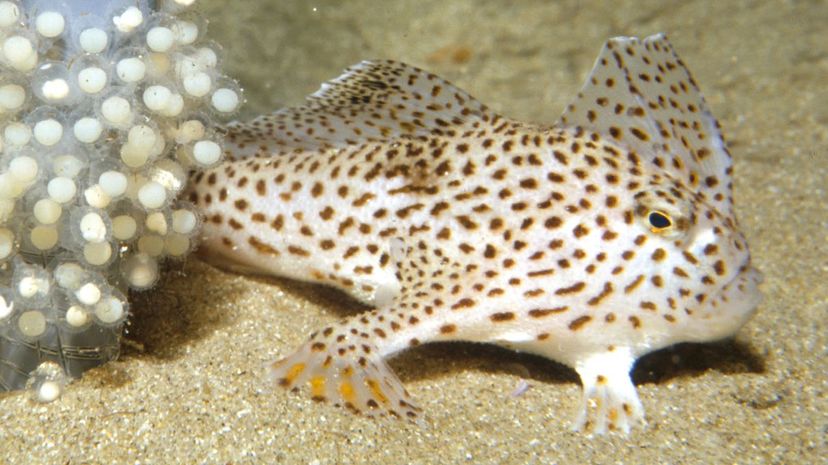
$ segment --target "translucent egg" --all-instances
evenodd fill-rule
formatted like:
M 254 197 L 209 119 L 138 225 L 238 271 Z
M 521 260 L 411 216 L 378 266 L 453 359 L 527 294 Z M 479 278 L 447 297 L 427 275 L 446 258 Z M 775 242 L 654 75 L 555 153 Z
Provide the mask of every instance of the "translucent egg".
M 73 127 L 73 134 L 78 141 L 85 143 L 92 143 L 98 140 L 103 131 L 103 126 L 98 118 L 90 117 L 83 117 L 76 122 Z
M 185 256 L 190 250 L 192 243 L 189 237 L 179 234 L 171 234 L 164 238 L 164 252 L 168 255 L 176 258 Z
M 175 43 L 175 35 L 171 29 L 163 26 L 157 26 L 152 28 L 147 32 L 146 41 L 147 45 L 152 51 L 157 52 L 164 53 L 169 51 Z
M 208 94 L 211 89 L 212 81 L 209 75 L 204 72 L 197 72 L 187 75 L 183 80 L 183 86 L 185 91 L 190 95 L 194 97 L 202 97 Z
M 61 288 L 74 290 L 79 288 L 82 280 L 86 277 L 87 274 L 79 264 L 72 262 L 67 262 L 57 265 L 53 273 L 56 281 Z
M 90 321 L 89 314 L 81 306 L 75 305 L 68 308 L 66 314 L 65 318 L 68 325 L 73 328 L 82 328 L 86 326 Z
M 198 225 L 198 217 L 194 212 L 187 209 L 179 209 L 172 212 L 172 225 L 173 231 L 179 234 L 187 235 L 192 233 Z
M 107 264 L 112 257 L 113 251 L 111 245 L 107 242 L 103 242 L 99 243 L 88 243 L 83 246 L 83 257 L 86 261 L 88 263 L 94 266 L 102 266 Z
M 20 61 L 26 59 L 31 54 L 35 52 L 32 42 L 28 38 L 18 35 L 14 35 L 9 37 L 4 41 L 3 50 L 6 59 L 12 62 Z
M 59 121 L 49 118 L 51 119 L 42 120 L 35 123 L 33 130 L 33 134 L 36 141 L 45 146 L 51 146 L 59 142 L 63 134 L 63 126 Z
M 84 215 L 81 219 L 79 225 L 82 238 L 87 242 L 96 243 L 100 243 L 106 240 L 107 234 L 107 227 L 102 217 L 97 213 L 91 212 Z
M 123 241 L 131 240 L 137 234 L 138 225 L 136 221 L 132 216 L 126 215 L 121 215 L 113 217 L 112 221 L 113 236 L 117 239 Z
M 39 14 L 35 21 L 35 28 L 40 35 L 49 38 L 54 38 L 62 34 L 65 28 L 65 19 L 61 13 L 54 11 L 46 11 Z
M 151 257 L 159 257 L 163 255 L 165 247 L 165 244 L 163 236 L 152 234 L 154 235 L 145 235 L 140 237 L 137 243 L 138 251 Z
M 151 127 L 144 125 L 137 125 L 130 129 L 127 141 L 121 148 L 120 153 L 122 161 L 128 166 L 132 168 L 138 168 L 142 167 L 148 162 L 150 158 L 156 156 L 160 151 L 158 146 L 159 140 L 159 136 Z M 163 150 L 163 142 L 161 147 Z
M 207 68 L 213 68 L 217 65 L 218 61 L 218 56 L 215 51 L 210 47 L 202 47 L 198 49 L 196 57 L 199 63 L 203 66 Z
M 15 84 L 7 84 L 0 87 L 0 110 L 5 111 L 16 111 L 23 105 L 26 100 L 26 91 L 22 86 Z
M 17 325 L 20 332 L 25 336 L 33 339 L 37 338 L 45 333 L 47 328 L 47 321 L 45 316 L 41 311 L 35 310 L 31 310 L 22 313 L 18 319 Z
M 62 208 L 59 203 L 49 198 L 44 198 L 36 202 L 33 208 L 34 217 L 40 224 L 49 225 L 56 223 L 60 218 L 62 214 Z
M 35 299 L 41 296 L 48 295 L 51 286 L 50 286 L 47 275 L 41 271 L 43 269 L 35 269 L 34 268 L 21 273 L 22 276 L 18 279 L 17 290 L 20 296 L 26 299 Z
M 70 92 L 70 88 L 68 83 L 65 79 L 57 78 L 56 79 L 48 80 L 43 83 L 41 87 L 41 92 L 46 100 L 53 101 L 57 101 L 62 100 L 69 96 Z
M 165 205 L 167 198 L 167 193 L 165 188 L 161 184 L 151 181 L 143 185 L 138 192 L 138 199 L 142 206 L 148 209 L 157 209 L 162 207 Z
M 126 124 L 130 122 L 132 118 L 132 110 L 130 102 L 124 98 L 119 96 L 111 96 L 103 101 L 101 105 L 101 113 L 106 120 L 112 124 L 118 126 Z
M 145 254 L 140 253 L 128 258 L 122 262 L 121 271 L 123 276 L 130 286 L 136 289 L 146 289 L 152 287 L 158 279 L 159 273 L 158 262 L 154 259 Z
M 99 177 L 99 183 L 102 189 L 109 197 L 114 198 L 122 196 L 126 191 L 128 183 L 126 175 L 118 171 L 109 170 L 103 173 Z
M 153 111 L 158 112 L 162 111 L 167 105 L 172 96 L 172 93 L 170 89 L 161 85 L 155 85 L 147 87 L 143 94 L 143 101 L 147 108 Z
M 26 123 L 16 122 L 7 125 L 4 131 L 4 140 L 10 145 L 20 147 L 24 146 L 30 142 L 32 134 L 31 129 Z
M 55 401 L 61 396 L 67 382 L 66 375 L 61 367 L 56 362 L 42 362 L 32 374 L 31 372 L 31 378 L 27 386 L 32 392 L 33 399 L 39 403 L 47 403 Z
M 199 26 L 190 21 L 177 21 L 171 26 L 175 36 L 175 40 L 180 44 L 187 45 L 194 43 L 198 37 L 199 33 Z
M 62 177 L 71 178 L 76 178 L 79 174 L 86 166 L 85 161 L 73 155 L 61 155 L 56 157 L 55 157 L 52 164 L 55 174 Z
M 108 325 L 116 324 L 122 322 L 126 317 L 126 310 L 124 301 L 114 296 L 110 296 L 101 300 L 95 307 L 95 317 L 102 323 Z
M 79 302 L 85 305 L 91 306 L 96 304 L 100 301 L 102 294 L 100 287 L 94 283 L 88 282 L 75 291 L 75 295 Z
M 183 257 L 191 250 L 191 241 L 189 237 L 181 234 L 171 234 L 165 238 L 165 250 L 166 254 L 172 257 Z
M 119 78 L 124 81 L 130 83 L 138 82 L 143 79 L 146 73 L 146 65 L 142 59 L 135 57 L 121 59 L 116 66 L 116 72 Z
M 169 159 L 160 159 L 155 165 L 148 175 L 150 179 L 162 185 L 167 190 L 173 193 L 176 193 L 183 189 L 187 181 L 187 173 L 183 167 L 178 163 Z
M 47 191 L 50 197 L 56 202 L 63 204 L 72 200 L 75 196 L 77 192 L 77 187 L 75 183 L 72 179 L 64 177 L 55 177 L 50 180 L 47 185 Z
M 29 83 L 35 97 L 50 104 L 63 105 L 74 102 L 74 99 L 78 93 L 74 86 L 74 82 L 65 62 L 45 61 L 38 66 L 30 79 Z
M 206 166 L 212 165 L 218 162 L 222 155 L 222 149 L 216 142 L 208 140 L 203 140 L 195 143 L 193 147 L 193 157 L 199 165 Z
M 89 67 L 82 70 L 78 73 L 78 85 L 83 92 L 90 94 L 94 94 L 99 92 L 107 85 L 107 75 L 105 71 L 98 67 Z
M 124 10 L 121 14 L 112 18 L 113 23 L 120 32 L 127 33 L 131 32 L 143 23 L 143 14 L 139 8 L 131 6 Z
M 39 225 L 31 229 L 30 234 L 30 240 L 35 247 L 42 252 L 50 250 L 56 246 L 58 242 L 59 236 L 58 230 L 52 225 Z
M 84 199 L 86 200 L 87 204 L 95 208 L 102 209 L 106 208 L 111 203 L 111 199 L 99 184 L 95 184 L 84 190 Z
M 187 144 L 193 141 L 203 138 L 206 133 L 206 129 L 204 124 L 202 121 L 195 119 L 191 119 L 183 122 L 178 129 L 175 139 L 178 144 Z
M 108 37 L 105 30 L 98 28 L 87 28 L 82 31 L 79 36 L 79 42 L 83 50 L 88 53 L 100 53 L 105 49 L 108 43 Z
M 20 18 L 20 12 L 19 8 L 15 2 L 7 1 L 2 1 L 0 4 L 0 27 L 8 27 L 14 25 Z
M 10 295 L 10 292 L 3 292 L 0 289 L 0 322 L 6 319 L 13 314 L 15 304 L 14 303 L 13 296 Z
M 0 227 L 0 260 L 4 260 L 9 258 L 16 249 L 15 236 L 13 232 L 9 229 Z
M 16 156 L 9 164 L 8 172 L 12 176 L 19 182 L 27 185 L 35 180 L 39 172 L 39 166 L 36 160 L 29 156 L 22 155 L 20 156 Z
M 138 125 L 131 128 L 128 133 L 128 143 L 143 151 L 145 151 L 153 155 L 158 155 L 163 148 L 163 138 L 153 127 L 146 125 Z M 161 147 L 157 146 L 161 143 Z
M 240 106 L 240 98 L 238 93 L 235 89 L 225 87 L 216 90 L 212 96 L 211 101 L 213 108 L 222 113 L 232 113 Z
M 19 198 L 24 193 L 26 186 L 17 180 L 9 173 L 0 173 L 0 199 L 6 200 Z
M 147 75 L 157 79 L 163 79 L 167 78 L 167 74 L 170 70 L 171 66 L 170 55 L 165 53 L 150 52 L 147 56 L 146 64 L 147 66 Z
M 197 56 L 194 56 L 195 52 L 188 50 L 185 53 L 175 56 L 175 65 L 174 65 L 177 76 L 182 79 L 195 73 L 204 71 L 207 68 L 201 64 Z
M 3 198 L 3 194 L 0 194 L 0 224 L 6 223 L 9 219 L 15 207 L 15 203 L 12 199 Z
M 175 117 L 179 116 L 182 112 L 184 108 L 184 100 L 181 95 L 176 93 L 172 95 L 164 109 L 161 112 L 162 115 L 169 117 Z
M 37 53 L 31 40 L 26 37 L 19 35 L 12 35 L 4 40 L 2 50 L 7 62 L 14 68 L 19 71 L 30 71 L 37 65 Z
M 166 235 L 169 227 L 164 213 L 160 212 L 155 212 L 148 215 L 145 220 L 145 225 L 148 230 L 157 233 L 161 235 Z

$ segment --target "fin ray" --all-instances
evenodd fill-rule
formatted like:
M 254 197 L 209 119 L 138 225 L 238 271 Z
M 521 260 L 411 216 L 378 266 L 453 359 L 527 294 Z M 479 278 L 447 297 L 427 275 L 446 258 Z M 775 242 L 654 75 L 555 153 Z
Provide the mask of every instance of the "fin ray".
M 664 35 L 658 34 L 644 39 L 621 37 L 607 41 L 577 98 L 569 105 L 559 120 L 560 125 L 591 130 L 626 146 L 699 191 L 712 193 L 708 199 L 729 211 L 732 205 L 730 187 L 731 159 L 721 135 L 718 123 L 712 115 L 695 81 Z
M 358 143 L 387 140 L 405 135 L 412 136 L 431 134 L 442 134 L 476 120 L 489 120 L 487 107 L 462 90 L 436 75 L 403 63 L 387 60 L 362 62 L 348 69 L 340 76 L 323 84 L 319 90 L 309 96 L 303 105 L 279 110 L 269 115 L 261 116 L 247 123 L 228 124 L 226 140 L 232 145 L 228 150 L 231 158 L 241 158 L 249 156 L 263 156 L 300 149 L 306 151 L 335 149 Z
M 331 402 L 336 405 L 343 406 L 354 412 L 371 417 L 380 416 L 391 416 L 416 421 L 420 420 L 421 409 L 415 404 L 399 379 L 383 359 L 380 350 L 350 324 L 359 322 L 352 318 L 318 332 L 311 336 L 309 340 L 290 355 L 273 363 L 270 368 L 271 375 L 276 384 L 287 389 L 307 392 L 314 400 Z M 364 320 L 366 315 L 354 317 Z M 367 317 L 371 317 L 378 312 L 374 311 Z

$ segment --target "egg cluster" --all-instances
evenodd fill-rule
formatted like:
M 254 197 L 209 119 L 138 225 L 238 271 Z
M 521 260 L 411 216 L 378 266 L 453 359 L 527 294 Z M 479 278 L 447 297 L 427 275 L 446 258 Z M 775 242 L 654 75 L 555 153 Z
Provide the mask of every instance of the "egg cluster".
M 167 0 L 156 7 L 145 0 L 119 0 L 103 2 L 14 1 L 0 0 L 0 390 L 17 389 L 33 383 L 44 401 L 61 386 L 60 371 L 71 377 L 117 356 L 120 333 L 128 313 L 127 290 L 150 288 L 158 281 L 162 261 L 181 258 L 192 249 L 200 218 L 192 205 L 177 199 L 191 171 L 218 164 L 223 152 L 215 124 L 234 114 L 242 100 L 239 85 L 219 72 L 217 46 L 203 40 L 205 22 L 189 9 L 194 0 Z

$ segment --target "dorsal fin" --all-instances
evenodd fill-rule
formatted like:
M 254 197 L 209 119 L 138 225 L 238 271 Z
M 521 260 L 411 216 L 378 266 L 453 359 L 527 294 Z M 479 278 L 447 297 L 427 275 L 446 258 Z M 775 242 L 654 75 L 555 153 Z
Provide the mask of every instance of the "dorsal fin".
M 610 39 L 606 43 L 578 97 L 567 108 L 561 117 L 559 124 L 572 127 L 576 126 L 597 132 L 637 152 L 702 194 L 725 213 L 729 213 L 732 205 L 730 181 L 731 159 L 721 135 L 718 123 L 711 114 L 695 81 L 664 35 L 658 34 L 642 40 L 624 37 Z
M 247 123 L 234 123 L 228 126 L 226 139 L 231 143 L 230 156 L 235 158 L 300 150 L 322 150 L 360 143 L 381 141 L 404 135 L 444 134 L 452 128 L 457 129 L 472 121 L 489 118 L 487 108 L 464 91 L 437 76 L 407 64 L 393 61 L 364 61 L 348 69 L 339 77 L 323 84 L 319 90 L 308 97 L 303 105 L 279 110 L 269 115 L 259 117 Z

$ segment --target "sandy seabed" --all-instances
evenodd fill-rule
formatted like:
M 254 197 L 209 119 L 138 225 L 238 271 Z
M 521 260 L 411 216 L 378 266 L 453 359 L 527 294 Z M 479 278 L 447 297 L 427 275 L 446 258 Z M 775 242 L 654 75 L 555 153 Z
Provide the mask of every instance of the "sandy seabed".
M 392 1 L 319 1 L 203 0 L 202 12 L 210 21 L 210 36 L 224 46 L 227 74 L 238 76 L 247 90 L 247 116 L 294 103 L 349 65 L 366 58 L 392 58 L 420 66 L 448 78 L 503 114 L 530 121 L 553 122 L 576 92 L 606 38 L 666 32 L 699 83 L 724 130 L 735 159 L 735 195 L 740 222 L 752 248 L 755 265 L 765 273 L 765 302 L 732 342 L 672 348 L 641 359 L 633 374 L 648 417 L 648 426 L 629 435 L 591 438 L 568 430 L 580 401 L 580 387 L 574 372 L 553 362 L 481 345 L 459 344 L 427 346 L 400 356 L 391 363 L 428 415 L 429 428 L 390 421 L 374 421 L 274 389 L 266 382 L 265 363 L 287 353 L 317 327 L 361 309 L 328 289 L 285 281 L 266 281 L 223 273 L 195 259 L 168 275 L 155 291 L 134 296 L 134 312 L 121 359 L 92 371 L 69 387 L 59 402 L 36 405 L 25 392 L 0 395 L 0 464 L 184 463 L 284 463 L 289 464 L 404 463 L 672 464 L 827 463 L 828 418 L 828 136 L 828 4 L 821 1 L 739 1 L 717 2 L 654 1 L 584 2 L 448 0 Z M 519 398 L 510 395 L 523 379 L 531 388 Z

